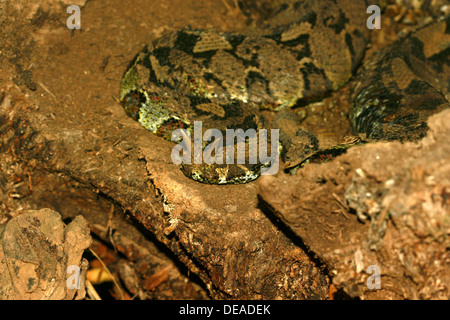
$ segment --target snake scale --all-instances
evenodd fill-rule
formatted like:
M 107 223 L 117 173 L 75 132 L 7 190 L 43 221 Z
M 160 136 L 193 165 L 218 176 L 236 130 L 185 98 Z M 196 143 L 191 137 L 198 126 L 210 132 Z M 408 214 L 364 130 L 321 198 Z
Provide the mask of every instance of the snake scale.
M 377 53 L 366 64 L 361 65 L 371 32 L 366 26 L 368 2 L 361 0 L 313 0 L 293 1 L 277 1 L 278 6 L 270 8 L 271 14 L 260 21 L 257 28 L 253 26 L 242 32 L 217 32 L 210 30 L 196 30 L 189 27 L 163 35 L 137 54 L 127 69 L 121 84 L 120 99 L 127 114 L 153 133 L 170 140 L 172 131 L 182 128 L 192 132 L 194 121 L 201 121 L 203 133 L 209 128 L 215 128 L 225 133 L 227 129 L 248 129 L 275 128 L 280 130 L 281 155 L 287 169 L 322 151 L 320 141 L 314 133 L 303 129 L 295 117 L 285 112 L 319 100 L 331 92 L 338 90 L 351 80 L 351 96 L 348 117 L 355 134 L 363 134 L 370 139 L 410 141 L 418 140 L 426 134 L 428 116 L 450 106 L 450 16 L 442 17 L 402 37 Z M 264 163 L 246 163 L 240 164 L 182 164 L 181 169 L 187 177 L 209 184 L 234 184 L 250 182 L 259 177 Z M 242 1 L 246 9 L 262 10 L 254 0 Z M 284 121 L 294 123 L 294 130 L 285 130 Z M 270 119 L 264 116 L 264 112 L 274 114 Z

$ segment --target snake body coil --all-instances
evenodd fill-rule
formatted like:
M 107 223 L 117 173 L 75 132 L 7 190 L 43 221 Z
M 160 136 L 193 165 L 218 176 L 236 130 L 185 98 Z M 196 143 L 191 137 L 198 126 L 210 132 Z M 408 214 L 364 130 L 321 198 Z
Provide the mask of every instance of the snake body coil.
M 152 132 L 169 140 L 173 131 L 179 127 L 192 132 L 194 121 L 201 121 L 203 132 L 214 127 L 225 135 L 227 129 L 281 129 L 284 153 L 295 150 L 297 159 L 291 162 L 298 164 L 321 150 L 315 135 L 298 127 L 293 137 L 283 133 L 284 128 L 276 121 L 267 121 L 261 111 L 268 110 L 276 113 L 275 119 L 284 117 L 283 109 L 293 108 L 321 98 L 345 85 L 360 66 L 370 36 L 365 22 L 367 18 L 365 1 L 343 0 L 316 0 L 312 1 L 289 1 L 279 6 L 269 18 L 263 21 L 259 28 L 250 28 L 242 33 L 220 33 L 212 31 L 193 30 L 189 28 L 167 34 L 156 40 L 136 56 L 126 72 L 121 85 L 120 98 L 127 114 Z M 450 41 L 450 19 L 447 17 L 434 22 L 399 40 L 380 52 L 357 72 L 354 80 L 349 117 L 356 134 L 365 133 L 370 139 L 415 140 L 423 137 L 426 131 L 426 121 L 429 115 L 449 107 Z M 185 175 L 200 182 L 215 184 L 245 183 L 258 178 L 264 163 L 247 163 L 241 164 L 185 164 L 181 167 Z

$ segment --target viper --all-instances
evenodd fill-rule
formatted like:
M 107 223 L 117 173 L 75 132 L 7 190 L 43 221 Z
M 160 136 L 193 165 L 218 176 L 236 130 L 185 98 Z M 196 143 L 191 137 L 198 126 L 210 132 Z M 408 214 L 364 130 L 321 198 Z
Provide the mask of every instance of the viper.
M 188 27 L 165 34 L 136 55 L 127 69 L 121 83 L 120 100 L 127 114 L 151 132 L 169 140 L 176 129 L 185 129 L 188 135 L 192 132 L 194 121 L 201 121 L 203 130 L 218 129 L 225 135 L 226 129 L 280 129 L 280 139 L 278 147 L 286 170 L 293 171 L 312 158 L 343 150 L 361 141 L 340 144 L 330 148 L 326 147 L 316 133 L 305 129 L 297 112 L 292 111 L 322 99 L 331 93 L 340 89 L 350 81 L 351 90 L 348 117 L 355 135 L 366 137 L 369 141 L 384 140 L 415 141 L 426 135 L 428 117 L 450 106 L 450 16 L 441 17 L 403 36 L 371 57 L 366 63 L 362 64 L 372 31 L 367 28 L 367 1 L 342 0 L 276 1 L 277 6 L 269 5 L 269 10 L 257 2 L 249 0 L 242 2 L 247 12 L 255 11 L 264 17 L 241 32 L 218 32 L 211 30 L 198 30 Z M 252 163 L 248 162 L 239 164 L 201 163 L 182 164 L 181 169 L 186 176 L 197 181 L 212 184 L 234 184 L 250 182 L 259 177 L 266 163 Z

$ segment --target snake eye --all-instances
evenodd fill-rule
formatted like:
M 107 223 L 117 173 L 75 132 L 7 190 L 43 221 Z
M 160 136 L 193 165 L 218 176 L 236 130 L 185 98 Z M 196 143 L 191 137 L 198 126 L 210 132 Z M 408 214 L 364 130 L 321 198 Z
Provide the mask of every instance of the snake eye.
M 144 102 L 145 104 L 147 100 L 144 94 L 138 91 L 132 91 L 126 95 L 123 100 L 122 103 L 126 113 L 128 116 L 135 120 L 139 120 L 139 109 Z

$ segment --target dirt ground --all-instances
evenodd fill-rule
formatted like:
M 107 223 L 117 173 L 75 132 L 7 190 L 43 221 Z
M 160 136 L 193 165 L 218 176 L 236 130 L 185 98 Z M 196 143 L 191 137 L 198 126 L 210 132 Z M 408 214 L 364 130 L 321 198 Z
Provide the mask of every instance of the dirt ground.
M 448 138 L 450 134 L 449 112 L 436 116 L 432 133 L 418 145 L 389 143 L 358 147 L 332 163 L 310 166 L 296 176 L 279 175 L 250 184 L 226 186 L 205 185 L 186 179 L 170 159 L 172 144 L 153 135 L 127 116 L 118 101 L 119 84 L 128 64 L 142 47 L 167 31 L 176 30 L 188 25 L 199 29 L 212 28 L 223 31 L 240 30 L 250 21 L 230 0 L 97 1 L 0 1 L 0 224 L 6 223 L 25 211 L 47 208 L 57 211 L 67 224 L 80 214 L 88 221 L 94 242 L 84 256 L 91 262 L 86 276 L 103 298 L 132 299 L 319 299 L 346 298 L 377 299 L 447 299 L 450 295 L 448 240 L 450 195 Z M 345 88 L 324 101 L 305 108 L 305 125 L 339 140 L 350 133 L 345 111 L 348 92 Z M 394 40 L 399 27 L 387 16 L 383 33 L 374 35 L 374 43 L 367 56 Z M 68 30 L 66 7 L 73 3 L 82 7 L 81 30 Z M 367 289 L 368 265 L 378 265 L 381 269 L 381 290 Z M 395 159 L 403 159 L 391 167 L 387 166 Z M 377 205 L 383 209 L 369 211 Z

